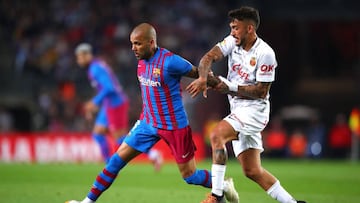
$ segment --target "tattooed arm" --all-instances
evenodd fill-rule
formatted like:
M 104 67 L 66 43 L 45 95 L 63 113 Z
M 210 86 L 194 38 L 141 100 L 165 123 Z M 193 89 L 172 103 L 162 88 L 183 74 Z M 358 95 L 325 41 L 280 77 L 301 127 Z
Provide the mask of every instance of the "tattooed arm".
M 253 98 L 254 99 L 265 99 L 269 90 L 271 86 L 271 82 L 260 82 L 254 85 L 244 86 L 238 86 L 238 90 L 235 94 L 236 96 Z
M 229 94 L 233 96 L 237 96 L 241 98 L 248 99 L 265 99 L 269 90 L 271 86 L 271 82 L 259 82 L 255 85 L 228 87 L 234 85 L 230 83 L 228 84 L 223 80 L 215 89 L 220 92 L 225 94 Z M 231 89 L 232 88 L 238 88 L 236 92 L 229 89 Z
M 200 61 L 199 67 L 198 68 L 199 74 L 199 78 L 193 81 L 186 89 L 191 95 L 193 97 L 197 96 L 200 92 L 203 92 L 203 96 L 207 98 L 207 86 L 206 82 L 208 81 L 208 77 L 210 72 L 212 63 L 220 60 L 224 58 L 223 54 L 218 46 L 214 46 L 209 52 L 204 55 Z
M 206 82 L 207 86 L 214 88 L 220 83 L 221 83 L 221 80 L 212 74 L 212 72 L 209 72 L 207 76 Z M 195 79 L 199 77 L 199 71 L 197 67 L 193 66 L 191 70 L 187 73 L 186 77 L 192 78 L 196 78 Z

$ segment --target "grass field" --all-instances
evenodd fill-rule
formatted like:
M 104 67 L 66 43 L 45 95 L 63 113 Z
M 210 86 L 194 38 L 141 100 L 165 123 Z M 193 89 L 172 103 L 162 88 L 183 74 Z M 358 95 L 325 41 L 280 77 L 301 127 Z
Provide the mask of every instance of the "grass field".
M 67 164 L 49 165 L 7 164 L 0 164 L 0 202 L 7 203 L 48 203 L 63 202 L 69 199 L 82 199 L 87 193 L 97 173 L 102 169 L 102 165 L 71 165 Z M 264 162 L 264 166 L 275 174 L 292 194 L 300 199 L 304 199 L 311 203 L 360 203 L 360 165 L 346 162 L 310 161 L 288 161 L 268 160 Z M 210 190 L 199 187 L 186 185 L 180 177 L 175 164 L 166 164 L 160 173 L 155 173 L 150 164 L 130 164 L 122 172 L 113 186 L 100 198 L 98 202 L 145 203 L 199 203 Z M 269 197 L 256 185 L 242 176 L 240 168 L 236 162 L 229 162 L 227 176 L 233 176 L 236 182 L 236 186 L 240 194 L 242 203 L 255 203 L 276 202 Z M 199 167 L 210 167 L 210 162 L 200 163 Z

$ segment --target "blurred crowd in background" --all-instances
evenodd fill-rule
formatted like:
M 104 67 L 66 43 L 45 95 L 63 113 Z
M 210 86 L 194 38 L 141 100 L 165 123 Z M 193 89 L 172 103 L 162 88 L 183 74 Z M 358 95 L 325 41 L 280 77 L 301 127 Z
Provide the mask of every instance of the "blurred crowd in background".
M 164 0 L 145 1 L 137 0 L 76 0 L 64 1 L 59 0 L 41 1 L 2 0 L 0 4 L 0 67 L 0 131 L 87 131 L 91 125 L 83 119 L 82 103 L 91 97 L 93 93 L 87 80 L 86 71 L 76 67 L 73 48 L 81 42 L 89 42 L 94 46 L 96 54 L 108 62 L 115 71 L 131 100 L 130 118 L 133 123 L 138 117 L 141 108 L 141 101 L 136 74 L 136 60 L 130 48 L 129 33 L 134 26 L 142 22 L 149 22 L 156 27 L 158 34 L 158 44 L 182 56 L 196 65 L 204 53 L 229 34 L 227 12 L 242 5 L 252 5 L 260 10 L 261 22 L 258 34 L 274 48 L 279 63 L 276 80 L 271 89 L 272 118 L 268 127 L 264 133 L 264 140 L 269 156 L 278 156 L 311 157 L 322 156 L 324 149 L 329 148 L 327 155 L 346 157 L 351 143 L 351 134 L 348 124 L 348 116 L 352 108 L 360 105 L 360 14 L 356 6 L 358 1 L 295 1 L 291 2 L 280 0 L 265 2 L 260 0 L 252 1 L 234 1 L 198 0 L 194 1 Z M 194 131 L 207 133 L 208 127 L 228 113 L 227 99 L 222 95 L 211 93 L 208 100 L 200 98 L 192 99 L 184 92 L 184 101 Z M 216 74 L 226 74 L 226 60 L 213 66 Z M 184 86 L 190 81 L 184 80 Z M 299 111 L 305 115 L 298 115 Z

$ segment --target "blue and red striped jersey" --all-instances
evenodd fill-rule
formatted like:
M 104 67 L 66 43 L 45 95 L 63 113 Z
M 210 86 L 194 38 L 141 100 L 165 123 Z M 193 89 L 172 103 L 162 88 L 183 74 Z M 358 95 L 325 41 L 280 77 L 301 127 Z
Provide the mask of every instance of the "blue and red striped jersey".
M 181 57 L 163 48 L 157 48 L 157 50 L 152 58 L 148 60 L 139 60 L 137 73 L 140 84 L 143 102 L 143 108 L 140 120 L 144 119 L 148 123 L 157 128 L 171 130 L 183 128 L 190 124 L 189 123 L 182 101 L 180 81 L 182 76 L 186 75 L 192 68 L 192 64 Z
M 103 61 L 98 59 L 94 59 L 91 63 L 88 69 L 88 77 L 90 81 L 92 86 L 97 90 L 97 95 L 91 100 L 98 106 L 103 105 L 117 106 L 127 101 L 127 96 L 123 91 L 121 86 L 117 78 L 109 66 Z

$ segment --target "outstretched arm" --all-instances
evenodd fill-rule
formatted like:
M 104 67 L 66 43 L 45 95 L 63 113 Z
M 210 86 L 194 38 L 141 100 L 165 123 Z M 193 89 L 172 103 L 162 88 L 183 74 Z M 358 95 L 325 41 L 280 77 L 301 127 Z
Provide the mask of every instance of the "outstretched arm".
M 222 81 L 215 89 L 220 92 L 225 94 L 229 94 L 233 96 L 237 96 L 241 98 L 248 99 L 265 99 L 269 90 L 271 86 L 271 82 L 259 82 L 254 85 L 240 86 L 237 85 L 232 83 L 226 79 L 221 77 L 221 81 Z
M 212 63 L 215 62 L 220 61 L 223 57 L 223 55 L 219 47 L 218 46 L 214 46 L 209 52 L 204 55 L 200 61 L 199 68 L 199 78 L 206 80 L 209 73 L 210 72 Z
M 218 46 L 214 46 L 211 50 L 204 55 L 200 61 L 200 63 L 198 69 L 199 78 L 193 81 L 186 89 L 190 94 L 193 97 L 197 96 L 200 92 L 203 92 L 203 95 L 206 99 L 207 95 L 207 83 L 212 63 L 220 60 L 224 57 L 219 47 Z
M 214 76 L 212 72 L 209 72 L 207 76 L 207 86 L 214 88 L 220 83 L 221 83 L 221 81 L 218 77 Z M 199 77 L 199 71 L 197 67 L 193 66 L 191 70 L 187 73 L 186 77 L 193 78 L 195 79 Z
M 236 93 L 237 96 L 250 97 L 248 98 L 259 99 L 265 99 L 269 91 L 271 86 L 271 82 L 260 82 L 254 85 L 244 86 L 238 86 L 238 90 Z

